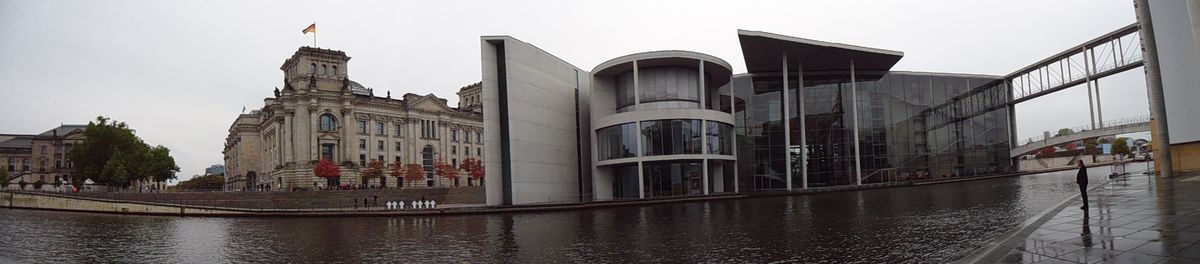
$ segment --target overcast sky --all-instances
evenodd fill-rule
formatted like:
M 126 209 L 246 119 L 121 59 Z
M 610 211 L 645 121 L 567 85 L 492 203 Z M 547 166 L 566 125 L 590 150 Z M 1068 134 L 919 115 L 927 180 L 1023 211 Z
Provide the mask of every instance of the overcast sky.
M 147 143 L 168 146 L 182 169 L 180 179 L 187 179 L 210 165 L 223 163 L 221 151 L 230 124 L 243 107 L 255 110 L 283 82 L 279 65 L 301 45 L 313 45 L 312 35 L 301 35 L 301 29 L 316 21 L 319 47 L 344 50 L 353 58 L 348 66 L 350 78 L 380 92 L 435 94 L 457 104 L 456 89 L 480 80 L 480 35 L 510 35 L 537 46 L 583 69 L 622 55 L 652 50 L 679 49 L 707 53 L 727 60 L 739 73 L 745 70 L 735 30 L 758 30 L 798 37 L 902 51 L 906 54 L 893 70 L 948 72 L 1003 75 L 1135 21 L 1132 1 L 1121 0 L 885 1 L 422 1 L 407 2 L 209 1 L 52 1 L 0 0 L 0 134 L 40 133 L 61 124 L 85 124 L 99 114 L 128 122 Z M 1019 138 L 1026 138 L 1048 130 L 1088 124 L 1087 90 L 1077 87 L 1017 106 Z M 1104 119 L 1148 115 L 1142 70 L 1138 69 L 1101 81 Z

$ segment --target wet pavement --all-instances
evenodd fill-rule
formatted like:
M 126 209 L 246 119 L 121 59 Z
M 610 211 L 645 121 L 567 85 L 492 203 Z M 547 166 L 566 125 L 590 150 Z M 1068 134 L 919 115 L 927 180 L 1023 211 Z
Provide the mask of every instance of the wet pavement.
M 976 263 L 1200 263 L 1200 177 L 1200 173 L 1191 173 L 1168 179 L 1164 179 L 1151 175 L 1136 174 L 1116 179 L 1108 184 L 1089 190 L 1088 210 L 1081 210 L 1081 202 L 1078 196 L 1016 232 L 1009 238 L 992 243 L 1001 243 L 996 249 L 980 259 Z

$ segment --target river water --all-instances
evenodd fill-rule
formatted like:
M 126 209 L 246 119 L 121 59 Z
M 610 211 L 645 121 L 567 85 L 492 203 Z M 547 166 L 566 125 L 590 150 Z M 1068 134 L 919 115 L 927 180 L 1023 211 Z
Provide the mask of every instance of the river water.
M 0 209 L 0 262 L 61 263 L 280 263 L 376 262 L 628 263 L 633 262 L 791 262 L 923 263 L 952 261 L 1077 192 L 1073 171 L 933 185 L 807 195 L 536 213 L 425 217 L 231 218 L 136 216 Z M 1093 185 L 1103 180 L 1109 171 L 1107 167 L 1089 169 Z

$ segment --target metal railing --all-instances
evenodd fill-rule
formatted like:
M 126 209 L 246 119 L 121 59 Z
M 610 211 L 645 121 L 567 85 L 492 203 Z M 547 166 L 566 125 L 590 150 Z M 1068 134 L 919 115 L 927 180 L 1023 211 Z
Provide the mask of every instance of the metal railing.
M 1067 134 L 1057 134 L 1057 132 L 1048 138 L 1042 135 L 1026 138 L 1025 140 L 1019 141 L 1017 146 L 1024 146 L 1031 143 L 1040 142 L 1053 138 L 1094 130 L 1114 129 L 1129 125 L 1138 125 L 1150 122 L 1150 115 L 1145 115 L 1141 116 L 1128 117 L 1110 120 L 1106 120 L 1102 121 L 1103 126 L 1093 129 L 1093 124 L 1087 124 L 1070 127 L 1071 133 Z

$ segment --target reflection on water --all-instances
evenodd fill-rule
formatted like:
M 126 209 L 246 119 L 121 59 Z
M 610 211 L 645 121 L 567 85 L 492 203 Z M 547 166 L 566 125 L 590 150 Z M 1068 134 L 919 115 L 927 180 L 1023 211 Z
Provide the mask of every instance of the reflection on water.
M 208 218 L 110 215 L 0 209 L 0 262 L 11 259 L 41 263 L 106 262 L 139 263 L 318 262 L 390 262 L 469 261 L 537 263 L 542 262 L 769 262 L 773 261 L 900 262 L 945 262 L 955 259 L 1078 191 L 1072 171 L 1040 175 L 922 186 L 787 197 L 777 197 L 541 213 L 430 217 L 246 218 Z M 1108 168 L 1091 168 L 1092 184 L 1101 182 Z

